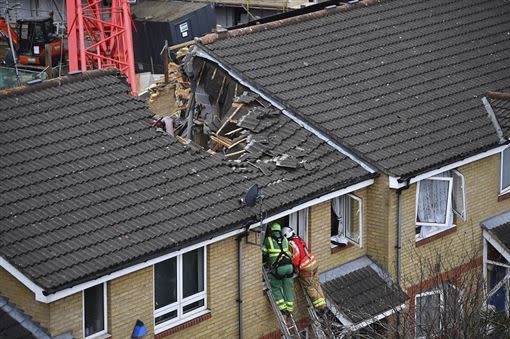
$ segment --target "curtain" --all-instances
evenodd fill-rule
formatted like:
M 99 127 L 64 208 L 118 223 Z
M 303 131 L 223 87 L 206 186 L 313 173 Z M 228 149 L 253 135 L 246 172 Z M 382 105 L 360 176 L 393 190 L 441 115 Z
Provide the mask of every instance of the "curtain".
M 346 219 L 345 210 L 345 202 L 346 196 L 341 196 L 332 200 L 332 209 L 335 215 L 338 222 L 337 229 L 336 233 L 332 233 L 332 240 L 337 241 L 335 242 L 346 244 L 347 242 L 345 235 L 345 223 Z
M 417 221 L 421 222 L 443 224 L 451 224 L 447 219 L 448 213 L 447 209 L 449 196 L 448 197 L 450 181 L 444 180 L 423 179 L 420 183 L 418 198 L 417 215 Z M 444 228 L 444 226 L 421 226 L 420 237 L 424 238 Z M 446 171 L 435 176 L 436 177 L 451 177 L 450 172 Z

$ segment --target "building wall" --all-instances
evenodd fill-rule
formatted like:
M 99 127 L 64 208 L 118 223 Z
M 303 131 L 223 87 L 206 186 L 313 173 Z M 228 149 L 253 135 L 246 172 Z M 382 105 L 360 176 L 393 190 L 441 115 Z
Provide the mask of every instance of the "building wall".
M 438 269 L 443 272 L 479 259 L 481 255 L 482 233 L 480 222 L 485 219 L 509 209 L 510 205 L 510 199 L 498 202 L 500 170 L 500 155 L 498 154 L 466 165 L 457 169 L 465 178 L 467 221 L 454 214 L 454 223 L 456 227 L 451 231 L 446 231 L 436 237 L 432 237 L 418 243 L 415 240 L 415 220 L 416 184 L 411 185 L 408 189 L 402 192 L 403 207 L 402 216 L 402 285 L 407 288 L 425 281 Z M 425 267 L 423 271 L 419 269 Z
M 35 294 L 31 291 L 4 269 L 0 267 L 0 295 L 9 298 L 10 302 L 14 304 L 28 315 L 32 316 L 35 321 L 40 323 L 42 327 L 49 329 L 50 320 L 49 305 L 35 300 Z
M 109 332 L 113 338 L 130 338 L 137 319 L 141 320 L 145 325 L 149 332 L 149 336 L 153 334 L 154 325 L 153 308 L 153 267 L 151 266 L 116 279 L 109 282 L 107 287 L 108 295 L 108 316 Z
M 49 333 L 53 336 L 71 331 L 75 338 L 83 338 L 83 320 L 82 297 L 82 292 L 79 292 L 49 304 L 50 312 L 50 322 Z

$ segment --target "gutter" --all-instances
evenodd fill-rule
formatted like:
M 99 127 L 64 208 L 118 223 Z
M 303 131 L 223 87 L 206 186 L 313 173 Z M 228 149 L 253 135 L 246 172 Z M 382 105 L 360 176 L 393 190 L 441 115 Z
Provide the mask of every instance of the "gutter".
M 180 249 L 167 254 L 138 263 L 85 282 L 51 293 L 41 287 L 33 282 L 22 272 L 2 257 L 0 255 L 0 267 L 2 267 L 35 294 L 35 300 L 45 303 L 50 303 L 82 291 L 90 287 L 112 280 L 153 265 L 176 256 L 201 247 L 244 233 L 261 225 L 261 221 L 251 224 L 246 229 L 245 227 L 228 232 L 198 243 Z M 264 224 L 308 207 L 354 191 L 372 185 L 375 179 L 369 179 L 305 202 L 294 207 L 268 217 L 262 220 Z
M 439 168 L 434 170 L 429 171 L 414 177 L 406 178 L 397 177 L 393 176 L 389 176 L 389 187 L 395 189 L 399 189 L 404 188 L 409 185 L 428 178 L 448 170 L 454 169 L 461 166 L 468 164 L 475 161 L 480 160 L 493 155 L 501 152 L 508 148 L 509 144 L 507 143 L 506 145 L 502 145 L 484 152 L 475 155 L 464 159 Z

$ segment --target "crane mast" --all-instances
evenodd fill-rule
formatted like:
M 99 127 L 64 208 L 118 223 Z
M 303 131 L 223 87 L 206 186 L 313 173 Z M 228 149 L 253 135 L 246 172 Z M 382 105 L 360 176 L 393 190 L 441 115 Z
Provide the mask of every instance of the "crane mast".
M 131 10 L 127 0 L 112 0 L 110 4 L 104 4 L 110 1 L 98 0 L 66 0 L 66 6 L 67 12 L 69 71 L 83 71 L 113 67 L 118 68 L 127 78 L 133 92 L 136 96 L 136 91 L 132 29 Z

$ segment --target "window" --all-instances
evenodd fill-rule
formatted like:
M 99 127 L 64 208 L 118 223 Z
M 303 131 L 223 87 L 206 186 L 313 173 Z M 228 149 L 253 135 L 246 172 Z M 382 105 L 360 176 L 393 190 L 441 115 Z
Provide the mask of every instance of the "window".
M 106 284 L 104 283 L 85 289 L 83 292 L 83 320 L 84 334 L 85 338 L 93 338 L 107 333 L 107 307 L 106 288 Z
M 445 327 L 458 325 L 462 315 L 463 310 L 462 303 L 463 303 L 461 291 L 449 283 L 445 283 L 436 289 L 416 295 L 415 300 L 415 333 L 417 338 L 424 338 L 439 337 Z
M 510 192 L 510 148 L 506 148 L 501 154 L 501 173 L 500 175 L 501 177 L 500 192 L 504 194 Z
M 346 245 L 348 241 L 361 246 L 362 232 L 362 200 L 354 195 L 349 194 L 332 199 L 331 204 L 331 240 L 332 246 L 341 246 Z
M 177 256 L 154 265 L 154 305 L 155 329 L 156 333 L 160 332 L 168 328 L 205 310 L 207 306 L 205 284 L 206 268 L 205 263 L 206 251 L 205 246 Z
M 465 179 L 463 175 L 456 170 L 444 172 L 433 177 L 419 181 L 417 185 L 416 200 L 416 235 L 417 239 L 423 239 L 453 226 L 453 212 L 466 221 Z
M 308 208 L 303 209 L 291 214 L 278 219 L 273 222 L 281 224 L 282 228 L 288 226 L 292 228 L 298 236 L 308 242 Z M 272 222 L 268 223 L 271 224 Z
M 425 338 L 438 336 L 441 329 L 441 318 L 440 320 L 442 301 L 443 297 L 441 291 L 431 291 L 433 292 L 428 292 L 417 295 L 415 300 L 416 304 L 415 311 L 415 333 L 417 338 Z

